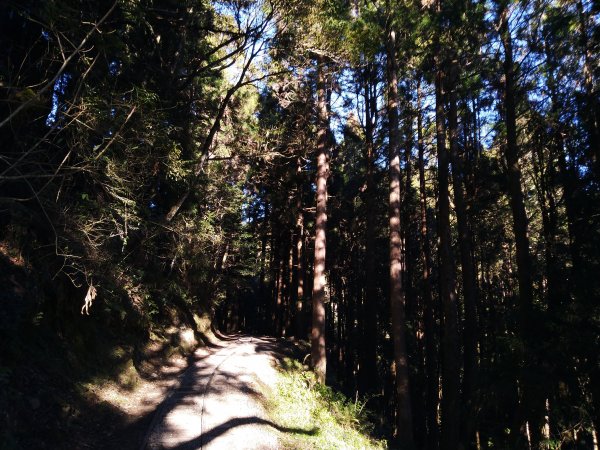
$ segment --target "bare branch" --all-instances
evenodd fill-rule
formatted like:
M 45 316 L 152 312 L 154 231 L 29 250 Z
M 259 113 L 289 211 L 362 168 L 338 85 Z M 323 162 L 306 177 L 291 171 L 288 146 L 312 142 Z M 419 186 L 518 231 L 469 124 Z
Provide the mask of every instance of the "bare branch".
M 93 29 L 89 31 L 81 42 L 77 47 L 65 60 L 53 78 L 36 93 L 36 95 L 20 105 L 6 118 L 0 123 L 0 128 L 11 122 L 13 118 L 32 103 L 36 99 L 53 86 L 64 71 L 70 62 L 83 48 L 89 39 L 98 28 L 109 16 L 115 8 L 118 2 L 116 0 L 115 2 L 103 17 L 94 25 Z

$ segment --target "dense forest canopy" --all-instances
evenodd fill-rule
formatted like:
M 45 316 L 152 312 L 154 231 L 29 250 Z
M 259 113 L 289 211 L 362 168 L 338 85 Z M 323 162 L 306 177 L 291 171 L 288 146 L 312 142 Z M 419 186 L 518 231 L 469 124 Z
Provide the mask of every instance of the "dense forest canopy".
M 401 449 L 599 449 L 600 414 L 600 3 L 596 0 L 372 0 L 222 0 L 6 0 L 0 3 L 0 262 L 3 290 L 0 311 L 0 389 L 13 381 L 24 341 L 43 331 L 77 343 L 94 321 L 109 333 L 148 332 L 174 309 L 207 313 L 221 329 L 311 339 L 311 362 L 320 380 L 367 404 L 379 434 Z M 0 421 L 5 427 L 17 420 L 6 414 Z

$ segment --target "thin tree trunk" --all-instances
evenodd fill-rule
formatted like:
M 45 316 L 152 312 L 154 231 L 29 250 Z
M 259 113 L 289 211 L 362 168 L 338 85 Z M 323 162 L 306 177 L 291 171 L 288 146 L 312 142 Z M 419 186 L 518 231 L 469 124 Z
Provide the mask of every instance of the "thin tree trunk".
M 418 144 L 419 183 L 420 191 L 421 245 L 421 256 L 423 267 L 422 278 L 423 282 L 422 291 L 424 319 L 425 358 L 426 388 L 425 402 L 426 406 L 426 438 L 425 449 L 430 450 L 438 449 L 439 429 L 437 414 L 439 400 L 438 395 L 439 390 L 438 359 L 436 340 L 436 331 L 434 307 L 431 283 L 431 252 L 428 234 L 427 211 L 427 201 L 425 171 L 422 114 L 422 95 L 419 79 L 418 91 L 417 122 Z
M 396 393 L 396 437 L 401 448 L 405 449 L 414 448 L 409 380 L 408 361 L 406 346 L 405 295 L 402 283 L 403 267 L 403 260 L 401 234 L 402 230 L 401 217 L 401 177 L 399 143 L 398 92 L 395 31 L 390 31 L 388 38 L 387 64 L 388 78 L 389 155 L 389 176 L 390 190 L 389 194 L 390 222 L 390 301 L 394 349 Z
M 275 324 L 276 336 L 282 336 L 283 332 L 284 319 L 283 315 L 284 299 L 284 287 L 285 255 L 285 248 L 282 242 L 280 240 L 279 247 L 278 268 L 277 275 L 275 304 L 273 322 Z
M 269 278 L 269 284 L 268 288 L 269 298 L 264 298 L 267 305 L 266 316 L 267 321 L 266 328 L 270 332 L 275 332 L 276 308 L 276 302 L 278 271 L 278 263 L 277 252 L 278 250 L 275 245 L 276 240 L 275 235 L 276 223 L 274 223 L 277 212 L 278 211 L 274 210 L 270 212 L 271 219 L 270 222 L 270 230 L 269 247 L 270 251 L 269 272 L 271 275 Z
M 356 359 L 355 355 L 356 349 L 356 330 L 355 326 L 356 318 L 356 295 L 347 295 L 345 298 L 345 315 L 346 319 L 345 324 L 345 335 L 344 358 L 345 356 L 344 372 L 346 381 L 345 384 L 347 392 L 354 392 L 356 387 L 355 371 L 356 365 Z M 346 290 L 349 292 L 357 292 L 358 288 L 356 280 L 350 279 Z M 360 265 L 356 262 L 358 258 L 354 252 L 350 256 L 353 268 Z
M 304 254 L 303 242 L 304 236 L 304 214 L 302 208 L 302 182 L 299 180 L 299 187 L 297 195 L 296 212 L 297 215 L 296 220 L 295 265 L 295 286 L 296 290 L 295 301 L 296 312 L 295 319 L 295 334 L 298 339 L 305 338 L 305 332 L 303 306 L 304 302 L 304 266 L 303 262 Z M 297 171 L 301 172 L 300 163 Z
M 294 268 L 294 259 L 296 239 L 293 232 L 290 229 L 290 234 L 287 240 L 289 246 L 288 257 L 288 263 L 286 269 L 285 286 L 284 307 L 283 314 L 284 318 L 283 323 L 283 336 L 290 336 L 292 333 L 292 325 L 293 309 L 295 306 L 295 298 L 297 291 L 293 281 L 295 271 Z
M 329 165 L 328 156 L 329 152 L 327 131 L 328 127 L 328 120 L 325 77 L 322 57 L 317 55 L 317 112 L 318 116 L 317 145 L 317 161 L 316 192 L 317 200 L 315 222 L 315 242 L 314 275 L 312 298 L 312 310 L 311 357 L 313 366 L 320 383 L 325 383 L 326 371 L 325 314 L 325 296 L 326 278 L 325 274 L 326 252 L 327 199 L 327 179 L 329 175 Z
M 414 222 L 411 212 L 410 206 L 412 195 L 412 164 L 413 130 L 414 115 L 411 111 L 407 110 L 403 116 L 404 150 L 403 154 L 404 160 L 404 187 L 401 193 L 402 232 L 403 266 L 403 283 L 405 294 L 407 300 L 405 308 L 406 317 L 409 323 L 413 323 L 417 319 L 418 302 L 413 290 L 413 266 L 414 256 L 412 251 L 414 246 L 408 245 L 411 234 L 411 226 Z M 410 105 L 411 99 L 407 94 L 405 101 L 407 105 Z
M 544 241 L 544 249 L 546 268 L 546 286 L 545 286 L 547 306 L 552 319 L 562 311 L 562 305 L 567 295 L 565 290 L 567 285 L 564 281 L 566 277 L 559 262 L 556 247 L 558 232 L 558 218 L 557 206 L 551 186 L 555 184 L 552 162 L 552 152 L 556 149 L 551 146 L 550 151 L 550 158 L 547 160 L 544 154 L 544 149 L 540 148 L 535 149 L 532 161 L 536 179 L 535 185 L 537 197 L 542 219 L 542 233 Z
M 506 137 L 505 154 L 508 172 L 507 177 L 509 195 L 513 219 L 513 232 L 515 237 L 520 318 L 520 331 L 525 350 L 523 357 L 523 370 L 521 374 L 520 387 L 522 395 L 520 413 L 518 419 L 522 434 L 526 435 L 526 425 L 528 422 L 531 447 L 537 448 L 540 438 L 541 425 L 538 417 L 541 412 L 538 408 L 536 394 L 538 380 L 532 372 L 535 355 L 529 353 L 534 337 L 532 262 L 529 250 L 528 225 L 521 183 L 522 176 L 519 161 L 519 152 L 517 138 L 515 80 L 515 69 L 513 59 L 512 37 L 509 28 L 508 6 L 501 11 L 499 31 L 504 49 L 504 81 L 503 102 L 506 126 Z
M 262 230 L 260 269 L 259 304 L 262 311 L 259 311 L 260 323 L 261 331 L 264 332 L 268 329 L 267 323 L 268 313 L 268 308 L 266 308 L 267 297 L 266 280 L 267 247 L 268 230 L 269 220 L 269 205 L 265 204 L 265 213 Z
M 452 178 L 458 230 L 458 240 L 461 262 L 464 300 L 464 332 L 463 336 L 464 346 L 463 415 L 461 419 L 462 429 L 464 433 L 463 439 L 469 446 L 474 440 L 474 408 L 473 401 L 478 369 L 477 352 L 477 314 L 476 310 L 477 298 L 477 287 L 476 276 L 472 256 L 472 237 L 469 223 L 463 184 L 464 174 L 464 164 L 458 149 L 458 130 L 456 94 L 454 90 L 449 93 L 449 104 L 448 127 L 452 168 Z M 453 86 L 456 81 L 457 76 L 452 74 Z M 457 71 L 456 65 L 452 70 Z

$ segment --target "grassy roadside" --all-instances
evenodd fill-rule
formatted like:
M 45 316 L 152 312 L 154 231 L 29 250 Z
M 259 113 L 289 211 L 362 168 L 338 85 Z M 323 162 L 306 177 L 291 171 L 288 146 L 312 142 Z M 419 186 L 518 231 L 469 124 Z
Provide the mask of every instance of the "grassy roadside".
M 316 383 L 314 374 L 305 368 L 296 360 L 286 358 L 278 375 L 278 381 L 275 389 L 268 393 L 267 410 L 272 421 L 288 431 L 282 434 L 281 441 L 282 448 L 298 450 L 383 449 L 387 448 L 385 441 L 373 439 L 369 434 L 371 427 L 367 419 L 363 404 L 353 402 L 330 388 Z

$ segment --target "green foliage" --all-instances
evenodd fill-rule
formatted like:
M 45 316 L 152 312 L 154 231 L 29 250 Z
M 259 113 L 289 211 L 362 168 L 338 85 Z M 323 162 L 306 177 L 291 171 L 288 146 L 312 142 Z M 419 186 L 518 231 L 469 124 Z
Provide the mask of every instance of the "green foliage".
M 365 404 L 359 401 L 353 402 L 340 393 L 327 386 L 317 383 L 313 373 L 304 369 L 297 360 L 285 359 L 283 369 L 280 373 L 276 391 L 270 394 L 268 404 L 271 418 L 280 426 L 291 430 L 284 435 L 283 448 L 332 450 L 337 449 L 380 449 L 387 448 L 384 442 L 373 439 L 369 435 L 373 427 L 369 424 Z
M 223 325 L 243 323 L 248 329 L 281 333 L 296 318 L 298 267 L 304 267 L 305 308 L 310 290 L 314 189 L 313 153 L 316 139 L 314 61 L 318 55 L 324 62 L 332 120 L 332 145 L 327 260 L 329 288 L 328 336 L 337 357 L 331 368 L 347 394 L 382 388 L 387 397 L 377 404 L 381 430 L 393 422 L 390 385 L 370 386 L 363 378 L 367 307 L 373 307 L 377 328 L 373 343 L 379 381 L 390 379 L 387 245 L 388 229 L 386 158 L 385 45 L 388 31 L 396 31 L 403 146 L 403 211 L 408 345 L 416 406 L 424 403 L 426 363 L 442 355 L 444 312 L 439 310 L 439 258 L 437 254 L 435 79 L 442 79 L 440 106 L 445 114 L 454 95 L 458 102 L 458 152 L 466 167 L 453 163 L 451 174 L 462 177 L 476 273 L 479 382 L 473 402 L 464 407 L 490 448 L 509 448 L 515 438 L 515 412 L 527 387 L 544 392 L 537 416 L 544 417 L 543 399 L 550 401 L 551 433 L 545 447 L 567 448 L 576 432 L 584 436 L 598 420 L 599 272 L 598 53 L 597 1 L 534 1 L 351 2 L 335 0 L 218 3 L 205 0 L 119 0 L 105 22 L 93 27 L 114 2 L 24 0 L 0 5 L 0 120 L 12 117 L 0 130 L 0 279 L 4 287 L 0 317 L 1 357 L 15 359 L 35 336 L 44 336 L 41 355 L 68 343 L 82 353 L 96 345 L 102 324 L 114 334 L 143 334 L 172 319 L 173 309 L 221 313 Z M 504 49 L 498 35 L 501 13 L 508 4 L 514 56 L 516 127 L 534 290 L 532 331 L 536 342 L 527 342 L 519 332 L 519 285 L 512 212 L 507 183 Z M 362 430 L 363 406 L 314 383 L 308 374 L 291 369 L 284 383 L 285 397 L 313 405 L 305 426 L 317 421 L 324 433 L 302 437 L 307 445 L 369 446 L 346 430 Z M 226 106 L 223 101 L 253 43 L 270 46 L 270 54 L 248 67 L 247 75 L 262 80 L 239 87 Z M 416 164 L 418 130 L 423 134 L 427 235 L 422 237 Z M 271 5 L 277 9 L 264 35 L 243 28 L 244 20 L 269 13 Z M 467 321 L 458 251 L 453 253 L 457 275 L 457 305 L 461 326 Z M 432 286 L 433 329 L 424 331 L 424 286 Z M 89 317 L 79 313 L 89 285 L 99 289 Z M 371 137 L 367 138 L 364 106 L 368 90 L 373 102 Z M 429 280 L 424 280 L 421 251 L 427 242 L 432 250 Z M 0 366 L 0 388 L 16 383 L 12 366 Z M 303 265 L 293 259 L 299 231 L 304 245 Z M 451 211 L 452 246 L 463 242 L 454 226 L 457 212 Z M 433 340 L 433 356 L 427 354 L 423 338 Z M 44 91 L 40 88 L 57 75 L 60 82 Z M 368 253 L 373 255 L 373 271 L 365 268 Z M 10 434 L 1 437 L 9 448 L 15 441 Z M 47 364 L 56 373 L 60 357 Z M 74 51 L 89 32 L 89 39 L 81 50 Z M 174 218 L 167 214 L 184 199 Z M 262 79 L 268 69 L 278 75 Z M 417 114 L 424 124 L 416 131 Z M 29 107 L 11 117 L 25 103 Z
M 361 57 L 371 61 L 382 50 L 382 37 L 384 33 L 383 25 L 379 10 L 375 2 L 364 5 L 357 18 L 351 21 L 349 27 L 349 41 L 351 48 L 353 62 L 359 62 Z

